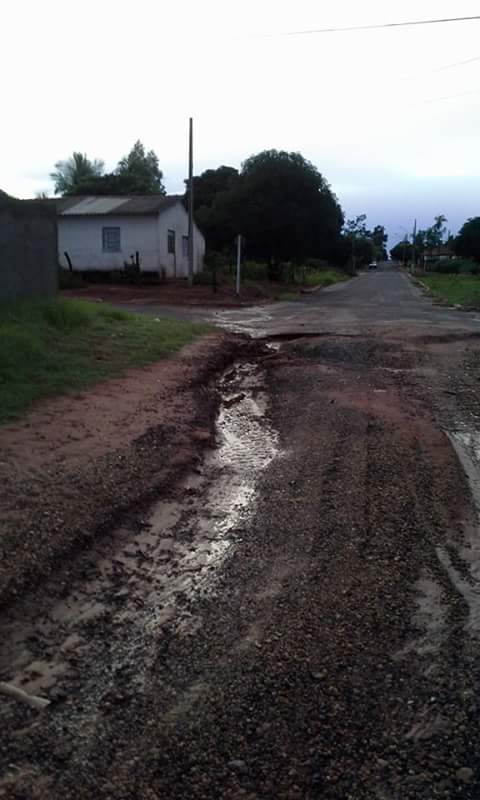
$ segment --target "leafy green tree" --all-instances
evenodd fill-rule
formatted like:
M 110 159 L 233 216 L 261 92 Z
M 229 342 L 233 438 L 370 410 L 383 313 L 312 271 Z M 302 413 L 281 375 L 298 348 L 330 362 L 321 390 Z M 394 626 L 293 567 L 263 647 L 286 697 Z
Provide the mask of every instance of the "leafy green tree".
M 158 158 L 153 150 L 146 152 L 143 144 L 138 139 L 128 154 L 128 155 L 121 159 L 118 164 L 115 174 L 126 182 L 122 185 L 129 186 L 128 193 L 146 194 L 158 194 L 165 195 L 166 191 L 163 182 L 163 174 L 159 167 L 159 163 Z
M 235 236 L 238 232 L 237 208 L 235 204 L 235 191 L 238 187 L 239 179 L 239 172 L 235 168 L 227 166 L 221 166 L 216 169 L 208 169 L 200 175 L 193 178 L 194 188 L 194 208 L 196 221 L 206 238 L 209 250 L 215 252 L 228 252 L 232 250 Z M 188 204 L 188 182 L 184 181 L 187 186 L 184 200 L 186 207 Z
M 272 265 L 272 273 L 281 261 L 300 261 L 308 257 L 331 258 L 339 241 L 344 219 L 342 209 L 325 179 L 317 169 L 299 153 L 273 150 L 268 150 L 252 156 L 243 163 L 238 184 L 230 198 L 232 212 L 237 214 L 238 229 L 246 238 L 247 251 L 250 257 L 268 261 Z
M 353 269 L 360 265 L 366 265 L 376 257 L 376 250 L 373 238 L 373 234 L 366 228 L 366 215 L 362 214 L 353 219 L 346 222 L 344 229 L 344 235 Z
M 411 261 L 413 256 L 413 250 L 412 245 L 407 238 L 398 243 L 390 250 L 390 254 L 393 260 L 398 261 L 403 263 L 407 263 Z
M 373 230 L 372 235 L 372 239 L 375 250 L 375 256 L 377 260 L 386 260 L 387 256 L 387 249 L 388 235 L 385 230 L 385 226 L 377 225 Z
M 237 186 L 239 178 L 239 172 L 235 168 L 223 165 L 215 169 L 209 169 L 205 171 L 199 176 L 194 176 L 193 180 L 194 192 L 194 210 L 197 211 L 201 208 L 206 207 L 211 208 L 215 203 L 221 193 L 229 191 Z M 188 202 L 188 187 L 187 185 L 186 199 Z
M 480 217 L 475 217 L 467 220 L 461 228 L 455 241 L 455 251 L 457 255 L 467 258 L 471 258 L 480 263 Z
M 59 194 L 65 196 L 69 195 L 82 194 L 83 190 L 83 186 L 86 182 L 102 175 L 104 167 L 104 162 L 96 159 L 90 160 L 86 155 L 79 152 L 74 152 L 71 158 L 65 160 L 56 162 L 55 167 L 55 172 L 49 174 L 55 185 L 55 194 Z
M 139 188 L 138 182 L 134 176 L 128 175 L 119 175 L 115 171 L 86 181 L 82 183 L 81 194 L 87 195 L 110 196 L 136 194 L 149 194 L 141 188 Z

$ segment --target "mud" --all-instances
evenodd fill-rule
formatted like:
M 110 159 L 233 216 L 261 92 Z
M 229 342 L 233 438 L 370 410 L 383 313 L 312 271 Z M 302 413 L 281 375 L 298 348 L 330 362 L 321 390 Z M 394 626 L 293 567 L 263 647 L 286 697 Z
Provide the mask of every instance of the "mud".
M 0 754 L 6 766 L 0 789 L 9 798 L 126 800 L 130 798 L 321 800 L 476 800 L 480 795 L 478 618 L 479 564 L 478 510 L 471 499 L 477 473 L 478 355 L 474 341 L 455 339 L 427 344 L 412 330 L 362 330 L 354 337 L 321 337 L 276 343 L 272 350 L 224 371 L 219 387 L 222 403 L 215 437 L 203 458 L 154 505 L 126 516 L 122 523 L 41 590 L 3 615 L 0 677 L 30 691 L 40 691 L 53 702 L 41 713 L 5 698 Z
M 0 481 L 2 488 L 0 495 L 0 607 L 20 596 L 25 586 L 31 587 L 64 564 L 66 557 L 89 545 L 96 535 L 108 530 L 128 512 L 150 502 L 195 463 L 206 444 L 211 440 L 217 403 L 215 380 L 242 350 L 249 353 L 249 344 L 243 340 L 214 333 L 185 348 L 178 356 L 141 369 L 131 370 L 126 377 L 101 383 L 88 392 L 56 398 L 41 404 L 17 423 L 0 428 Z
M 98 540 L 88 552 L 69 565 L 68 575 L 58 575 L 37 593 L 34 600 L 17 605 L 0 619 L 0 675 L 11 685 L 33 695 L 67 697 L 78 688 L 79 679 L 84 700 L 82 716 L 95 714 L 95 709 L 115 687 L 118 675 L 123 671 L 135 671 L 139 683 L 154 659 L 159 636 L 167 625 L 168 632 L 194 630 L 203 623 L 196 607 L 197 599 L 214 593 L 216 576 L 225 559 L 234 557 L 236 546 L 242 539 L 242 528 L 254 512 L 259 476 L 279 453 L 277 435 L 265 417 L 268 403 L 264 373 L 255 363 L 239 362 L 228 368 L 218 383 L 221 401 L 215 427 L 215 444 L 195 470 L 186 475 L 170 495 L 154 504 L 147 514 L 130 527 L 126 524 Z

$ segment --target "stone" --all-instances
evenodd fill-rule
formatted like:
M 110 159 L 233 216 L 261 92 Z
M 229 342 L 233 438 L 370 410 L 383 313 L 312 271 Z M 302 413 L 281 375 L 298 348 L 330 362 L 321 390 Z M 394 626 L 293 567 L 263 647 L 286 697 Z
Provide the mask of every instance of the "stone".
M 227 766 L 231 769 L 235 771 L 243 773 L 247 771 L 247 766 L 245 762 L 241 760 L 238 760 L 234 759 L 234 760 L 229 761 Z
M 466 767 L 461 767 L 456 772 L 456 779 L 461 782 L 468 783 L 472 781 L 474 776 L 474 772 L 473 769 Z

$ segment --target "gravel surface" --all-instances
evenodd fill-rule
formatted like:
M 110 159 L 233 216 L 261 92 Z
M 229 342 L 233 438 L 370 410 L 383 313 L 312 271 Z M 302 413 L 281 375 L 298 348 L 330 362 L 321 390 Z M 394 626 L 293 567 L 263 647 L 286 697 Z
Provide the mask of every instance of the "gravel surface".
M 380 330 L 347 337 L 324 337 L 284 343 L 280 351 L 257 356 L 267 376 L 270 398 L 265 431 L 277 431 L 280 453 L 258 475 L 255 492 L 229 532 L 232 547 L 210 581 L 187 595 L 181 611 L 144 628 L 133 659 L 121 661 L 121 642 L 130 645 L 131 630 L 111 596 L 104 598 L 108 611 L 80 621 L 78 638 L 62 643 L 69 667 L 43 692 L 53 703 L 42 713 L 3 697 L 4 725 L 0 733 L 0 754 L 5 770 L 0 783 L 0 796 L 15 798 L 251 798 L 323 798 L 330 799 L 479 798 L 480 792 L 478 705 L 479 673 L 476 538 L 477 523 L 466 479 L 440 424 L 469 423 L 480 410 L 471 388 L 479 378 L 478 343 L 464 334 L 427 338 L 421 333 Z M 194 513 L 202 509 L 218 477 L 212 471 L 207 480 L 178 488 L 175 498 Z M 49 633 L 38 620 L 28 642 L 40 659 Z M 248 392 L 232 372 L 227 408 Z M 142 529 L 143 514 L 123 528 L 122 547 Z M 36 592 L 35 604 L 43 603 L 60 588 L 51 583 Z M 114 538 L 102 556 L 112 562 L 119 544 Z M 15 642 L 4 631 L 3 652 L 15 652 Z M 119 572 L 113 595 L 125 589 L 125 573 Z M 72 565 L 72 576 L 79 576 L 86 563 L 80 559 Z M 91 682 L 105 668 L 114 679 Z M 82 640 L 90 644 L 88 660 L 82 659 Z M 62 589 L 71 602 L 72 589 L 66 580 Z M 23 625 L 34 611 L 23 608 Z M 182 537 L 183 525 L 174 528 L 173 537 Z M 146 557 L 135 552 L 137 566 Z
M 62 396 L 41 404 L 21 420 L 0 429 L 0 606 L 22 595 L 25 584 L 31 586 L 65 561 L 65 555 L 89 544 L 97 531 L 108 529 L 116 519 L 136 506 L 150 501 L 190 467 L 212 437 L 218 398 L 212 381 L 242 348 L 248 350 L 248 344 L 240 339 L 219 333 L 207 336 L 185 348 L 178 356 L 141 369 L 131 370 L 126 378 L 103 382 L 90 391 Z

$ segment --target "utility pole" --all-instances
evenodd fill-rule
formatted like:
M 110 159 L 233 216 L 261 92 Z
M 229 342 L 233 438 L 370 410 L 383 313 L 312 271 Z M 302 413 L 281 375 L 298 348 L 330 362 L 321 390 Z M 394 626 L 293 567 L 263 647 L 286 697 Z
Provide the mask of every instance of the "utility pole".
M 188 180 L 189 192 L 188 215 L 188 282 L 189 286 L 193 286 L 194 263 L 194 245 L 193 238 L 194 234 L 193 225 L 193 203 L 194 201 L 193 194 L 193 121 L 191 117 L 189 120 L 189 176 Z
M 240 233 L 236 238 L 237 244 L 237 259 L 236 282 L 236 295 L 240 297 L 240 288 L 241 266 L 241 253 L 242 237 Z
M 413 271 L 415 274 L 416 266 L 416 239 L 417 225 L 417 221 L 415 218 L 414 225 L 413 233 L 412 248 L 412 263 Z

